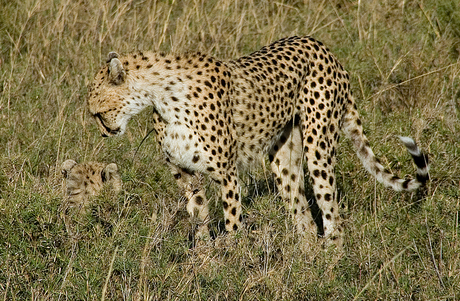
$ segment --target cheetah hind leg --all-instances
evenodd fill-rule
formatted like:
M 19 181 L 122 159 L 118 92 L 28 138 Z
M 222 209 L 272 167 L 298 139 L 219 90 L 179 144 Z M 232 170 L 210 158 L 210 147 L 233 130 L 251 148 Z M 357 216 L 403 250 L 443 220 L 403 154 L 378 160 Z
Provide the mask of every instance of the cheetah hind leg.
M 269 154 L 270 165 L 275 177 L 275 181 L 282 200 L 286 202 L 289 212 L 293 219 L 294 224 L 298 233 L 304 235 L 305 250 L 310 248 L 317 243 L 317 226 L 313 219 L 310 207 L 305 195 L 304 182 L 303 155 L 302 138 L 299 125 L 289 123 L 280 138 L 272 148 Z
M 186 209 L 190 216 L 192 222 L 197 226 L 195 229 L 194 238 L 199 241 L 202 240 L 206 240 L 210 237 L 208 228 L 209 216 L 208 200 L 205 195 L 205 191 L 203 188 L 203 176 L 197 172 L 192 174 L 174 165 L 170 164 L 171 171 L 179 187 L 183 192 L 187 201 Z
M 341 251 L 343 246 L 343 233 L 342 222 L 339 213 L 336 186 L 336 180 L 334 170 L 336 160 L 334 152 L 334 144 L 329 142 L 325 137 L 320 136 L 318 141 L 313 145 L 306 146 L 306 153 L 308 168 L 310 179 L 317 204 L 322 213 L 322 218 L 324 231 L 324 235 L 326 246 L 335 246 L 338 251 Z

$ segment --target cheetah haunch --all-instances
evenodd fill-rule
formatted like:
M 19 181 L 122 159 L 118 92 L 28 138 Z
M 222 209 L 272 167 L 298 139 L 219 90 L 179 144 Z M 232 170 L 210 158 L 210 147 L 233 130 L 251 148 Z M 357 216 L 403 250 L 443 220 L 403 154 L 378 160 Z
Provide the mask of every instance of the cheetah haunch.
M 410 138 L 402 138 L 418 167 L 415 179 L 402 179 L 385 170 L 374 155 L 364 134 L 355 103 L 350 91 L 349 76 L 335 57 L 323 44 L 309 37 L 293 37 L 278 41 L 251 54 L 233 61 L 224 62 L 200 53 L 178 55 L 147 52 L 139 52 L 121 56 L 113 52 L 109 54 L 107 64 L 100 69 L 89 87 L 88 98 L 89 111 L 95 118 L 103 137 L 124 134 L 128 120 L 146 107 L 153 106 L 156 136 L 178 183 L 186 191 L 188 214 L 206 222 L 208 216 L 207 202 L 202 186 L 191 185 L 201 173 L 207 174 L 221 186 L 226 229 L 232 232 L 241 226 L 241 198 L 237 167 L 243 167 L 254 163 L 261 154 L 268 154 L 271 166 L 280 195 L 288 204 L 298 232 L 317 234 L 317 227 L 313 220 L 304 191 L 304 159 L 307 165 L 317 203 L 323 214 L 324 235 L 335 244 L 341 245 L 343 231 L 339 216 L 334 169 L 340 128 L 350 138 L 363 165 L 380 182 L 398 191 L 416 189 L 428 179 L 427 158 Z

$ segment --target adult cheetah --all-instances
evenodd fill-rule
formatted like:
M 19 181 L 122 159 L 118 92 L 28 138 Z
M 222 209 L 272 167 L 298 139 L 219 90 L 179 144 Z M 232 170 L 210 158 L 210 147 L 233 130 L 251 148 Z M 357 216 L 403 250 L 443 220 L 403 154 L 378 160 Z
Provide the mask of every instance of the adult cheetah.
M 341 245 L 343 231 L 339 216 L 334 169 L 340 128 L 350 138 L 363 165 L 380 182 L 398 191 L 415 189 L 428 180 L 427 158 L 410 138 L 403 137 L 402 141 L 413 157 L 418 168 L 415 179 L 402 179 L 385 170 L 374 155 L 364 134 L 358 112 L 350 90 L 349 76 L 335 57 L 322 43 L 310 37 L 293 37 L 280 40 L 249 55 L 236 60 L 224 62 L 200 53 L 178 55 L 148 52 L 138 52 L 121 56 L 113 52 L 109 53 L 107 63 L 97 73 L 88 90 L 88 106 L 103 136 L 123 135 L 129 118 L 149 106 L 153 106 L 154 127 L 158 141 L 172 169 L 173 175 L 186 194 L 188 213 L 204 222 L 208 219 L 207 202 L 202 185 L 197 184 L 201 173 L 209 174 L 221 187 L 226 230 L 235 232 L 241 225 L 241 198 L 237 168 L 253 164 L 261 154 L 268 154 L 270 163 L 280 195 L 288 204 L 298 231 L 317 235 L 317 231 L 304 190 L 304 159 L 307 166 L 317 203 L 323 214 L 324 235 L 334 244 Z

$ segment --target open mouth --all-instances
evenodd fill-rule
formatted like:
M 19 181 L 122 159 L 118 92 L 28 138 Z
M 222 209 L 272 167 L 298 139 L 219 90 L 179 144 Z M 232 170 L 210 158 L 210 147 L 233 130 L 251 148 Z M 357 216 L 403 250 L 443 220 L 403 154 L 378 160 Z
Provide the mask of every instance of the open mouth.
M 105 124 L 100 114 L 98 113 L 94 115 L 95 118 L 100 127 L 102 134 L 104 137 L 116 135 L 120 130 L 119 128 L 113 129 L 112 129 L 105 125 Z

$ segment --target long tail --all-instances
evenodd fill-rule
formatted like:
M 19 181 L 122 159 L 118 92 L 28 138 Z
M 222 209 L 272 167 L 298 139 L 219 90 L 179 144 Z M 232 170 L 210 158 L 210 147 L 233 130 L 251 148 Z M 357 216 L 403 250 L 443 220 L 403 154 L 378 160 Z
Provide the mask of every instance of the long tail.
M 403 179 L 393 174 L 384 168 L 380 162 L 375 156 L 364 133 L 358 113 L 352 99 L 349 103 L 347 112 L 344 117 L 343 122 L 343 129 L 346 134 L 351 140 L 362 163 L 368 172 L 375 176 L 378 181 L 386 186 L 390 187 L 396 191 L 411 191 L 416 189 L 429 180 L 429 167 L 428 156 L 422 152 L 420 150 L 412 138 L 406 137 L 399 137 L 412 156 L 417 167 L 416 175 L 416 179 Z

